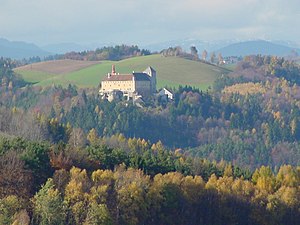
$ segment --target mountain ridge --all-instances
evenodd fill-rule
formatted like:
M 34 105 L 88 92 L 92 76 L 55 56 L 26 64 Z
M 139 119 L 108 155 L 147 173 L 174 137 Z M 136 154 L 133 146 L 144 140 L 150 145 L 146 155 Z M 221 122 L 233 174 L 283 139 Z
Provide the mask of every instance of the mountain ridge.
M 41 48 L 34 44 L 21 41 L 11 41 L 4 38 L 0 38 L 0 56 L 3 57 L 7 58 L 20 59 L 38 56 L 40 57 L 44 57 L 50 55 L 51 55 L 51 53 L 41 49 Z
M 262 40 L 253 40 L 251 41 L 247 41 L 236 43 L 234 43 L 215 51 L 215 52 L 220 53 L 224 56 L 238 56 L 255 55 L 259 54 L 264 55 L 286 56 L 291 54 L 293 50 L 299 53 L 300 53 L 300 49 L 286 46 L 281 44 L 277 44 L 273 42 Z

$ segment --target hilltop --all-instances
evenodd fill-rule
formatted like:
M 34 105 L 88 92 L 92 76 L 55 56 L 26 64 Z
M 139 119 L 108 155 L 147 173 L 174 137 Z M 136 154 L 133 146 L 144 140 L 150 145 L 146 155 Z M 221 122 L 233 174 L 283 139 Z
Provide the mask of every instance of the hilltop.
M 15 71 L 19 74 L 28 82 L 36 83 L 36 85 L 45 86 L 53 84 L 60 84 L 65 86 L 71 83 L 81 87 L 97 87 L 101 80 L 111 69 L 112 64 L 116 65 L 118 72 L 123 73 L 130 73 L 133 71 L 142 71 L 150 65 L 157 71 L 158 77 L 158 88 L 165 86 L 170 86 L 189 85 L 205 89 L 212 84 L 216 77 L 229 71 L 223 68 L 201 62 L 189 60 L 177 57 L 164 57 L 160 55 L 151 55 L 149 56 L 142 56 L 116 61 L 87 62 L 72 60 L 61 60 L 38 63 L 29 65 L 15 69 Z M 95 63 L 92 65 L 88 63 Z M 70 66 L 66 66 L 67 63 Z

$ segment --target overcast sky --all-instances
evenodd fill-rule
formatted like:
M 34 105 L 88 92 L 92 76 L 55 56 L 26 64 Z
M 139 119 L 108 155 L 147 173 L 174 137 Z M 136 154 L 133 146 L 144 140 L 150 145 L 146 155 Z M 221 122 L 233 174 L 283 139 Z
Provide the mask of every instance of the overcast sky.
M 0 37 L 12 40 L 19 40 L 36 43 L 40 45 L 52 43 L 68 42 L 87 43 L 117 43 L 140 44 L 144 45 L 163 41 L 187 38 L 193 38 L 203 40 L 236 39 L 259 39 L 290 40 L 300 44 L 300 0 L 168 0 L 41 0 L 0 0 Z

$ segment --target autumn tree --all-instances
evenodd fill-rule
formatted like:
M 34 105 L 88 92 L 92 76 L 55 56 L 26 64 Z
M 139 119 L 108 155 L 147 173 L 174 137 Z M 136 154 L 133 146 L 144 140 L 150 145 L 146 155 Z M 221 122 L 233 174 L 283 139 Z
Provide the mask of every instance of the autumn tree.
M 68 143 L 73 147 L 75 148 L 82 147 L 86 144 L 86 138 L 84 133 L 82 129 L 80 128 L 73 128 L 71 133 L 70 136 Z
M 300 172 L 298 171 L 290 165 L 285 165 L 281 166 L 277 174 L 276 179 L 281 185 L 281 186 L 292 187 L 296 187 L 300 185 Z
M 198 60 L 199 59 L 198 52 L 197 48 L 195 46 L 191 46 L 190 49 L 192 56 L 193 54 L 194 60 Z
M 0 157 L 0 198 L 2 198 L 10 195 L 14 195 L 22 197 L 29 197 L 31 192 L 33 188 L 32 181 L 33 181 L 31 172 L 25 168 L 25 163 L 20 158 L 15 151 L 11 151 Z
M 216 55 L 215 56 L 215 52 L 212 52 L 210 55 L 210 62 L 213 63 L 214 63 Z
M 220 52 L 218 55 L 218 63 L 219 65 L 223 65 L 224 64 L 224 60 L 222 55 Z
M 206 61 L 208 53 L 205 49 L 202 53 L 202 60 Z
M 87 217 L 83 225 L 96 225 L 100 224 L 107 225 L 111 225 L 113 224 L 112 219 L 108 210 L 107 206 L 104 204 L 98 204 L 95 202 L 91 202 L 88 207 Z
M 97 132 L 95 128 L 92 128 L 89 132 L 87 136 L 87 139 L 91 145 L 95 145 L 96 144 L 98 140 L 98 136 Z
M 36 222 L 37 222 L 42 225 L 61 225 L 65 224 L 66 213 L 65 212 L 63 204 L 63 200 L 58 190 L 54 188 L 53 180 L 49 179 L 46 183 L 39 191 L 34 197 L 33 199 L 35 218 Z
M 273 193 L 275 191 L 276 187 L 276 180 L 274 175 L 270 167 L 267 167 L 263 166 L 258 169 L 256 169 L 252 177 L 252 180 L 255 185 L 260 189 L 265 191 L 269 193 Z
M 150 183 L 150 176 L 145 176 L 141 170 L 135 170 L 130 168 L 126 171 L 122 165 L 116 170 L 115 175 L 116 182 L 115 187 L 117 194 L 118 203 L 117 208 L 117 219 L 118 223 L 131 225 L 140 224 L 146 219 L 147 205 L 144 197 L 149 187 Z
M 21 210 L 25 208 L 24 205 L 25 207 L 24 201 L 21 200 L 21 199 L 14 195 L 10 195 L 6 197 L 1 199 L 0 200 L 0 224 L 5 225 L 12 225 L 15 220 L 18 213 L 22 211 Z M 25 222 L 27 221 L 28 223 L 23 223 L 25 225 L 29 225 L 29 223 L 29 221 L 25 219 Z M 26 212 L 27 216 L 28 218 L 28 214 Z
M 90 189 L 90 181 L 86 170 L 82 170 L 78 168 L 73 167 L 70 171 L 70 180 L 65 189 L 65 197 L 64 199 L 70 210 L 70 215 L 68 215 L 69 220 L 74 221 L 74 224 L 81 224 L 85 221 L 87 213 L 86 209 L 88 205 L 88 197 L 87 193 Z

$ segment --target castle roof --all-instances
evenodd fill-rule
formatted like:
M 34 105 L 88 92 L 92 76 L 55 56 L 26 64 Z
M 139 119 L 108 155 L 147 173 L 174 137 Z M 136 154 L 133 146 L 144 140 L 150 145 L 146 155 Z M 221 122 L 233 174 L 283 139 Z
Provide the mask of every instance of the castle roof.
M 120 75 L 111 75 L 110 77 L 106 77 L 102 80 L 105 81 L 129 81 L 133 80 L 133 74 L 122 74 Z
M 112 65 L 112 72 L 108 74 L 109 75 L 102 80 L 105 81 L 132 81 L 133 79 L 137 81 L 150 81 L 149 73 L 150 71 L 150 73 L 154 71 L 153 68 L 149 67 L 143 72 L 134 72 L 131 74 L 122 74 L 116 73 L 115 66 L 116 65 Z
M 133 73 L 133 77 L 134 76 L 136 81 L 150 81 L 150 80 L 149 76 L 145 73 Z
M 149 66 L 144 70 L 145 71 L 143 72 L 148 74 L 156 72 L 151 66 Z
M 150 80 L 149 76 L 145 73 L 134 73 L 132 74 L 125 74 L 111 75 L 110 77 L 106 77 L 102 80 L 105 81 L 129 81 L 133 80 L 133 76 L 136 81 L 150 81 Z

